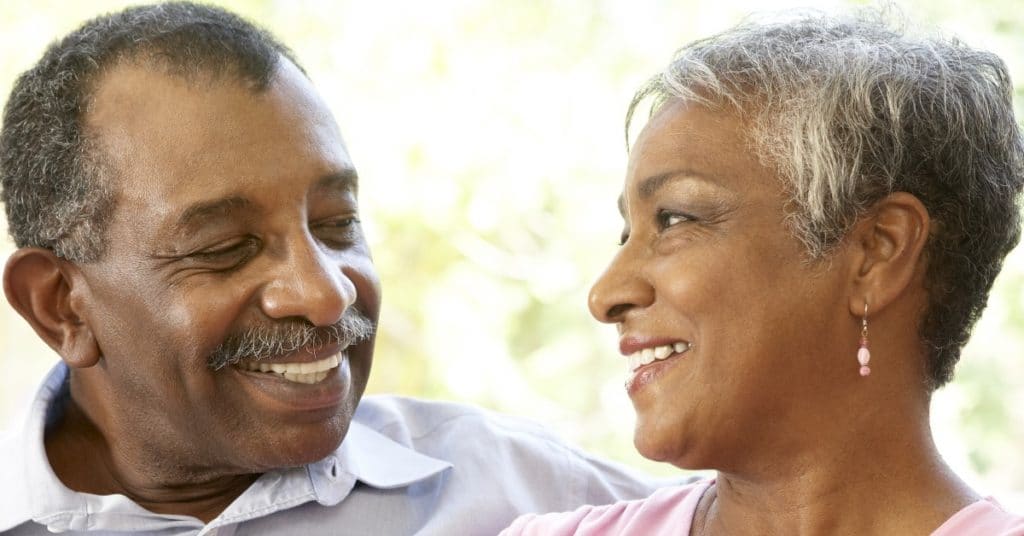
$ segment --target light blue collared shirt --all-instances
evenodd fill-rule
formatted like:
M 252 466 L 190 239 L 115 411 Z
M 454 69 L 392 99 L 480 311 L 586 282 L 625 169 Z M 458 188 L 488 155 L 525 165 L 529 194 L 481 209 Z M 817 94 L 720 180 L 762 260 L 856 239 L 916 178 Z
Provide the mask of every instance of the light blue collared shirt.
M 598 504 L 647 496 L 662 482 L 642 478 L 620 466 L 594 458 L 566 445 L 535 423 L 463 405 L 390 396 L 370 396 L 362 400 L 344 441 L 331 456 L 307 466 L 266 472 L 219 516 L 206 525 L 194 517 L 151 513 L 121 494 L 101 496 L 71 491 L 60 482 L 48 463 L 43 443 L 46 426 L 58 419 L 68 395 L 68 368 L 59 363 L 49 374 L 34 400 L 22 427 L 0 439 L 0 534 L 14 536 L 50 534 L 125 534 L 237 536 L 274 534 L 301 535 L 439 535 L 452 536 L 495 535 L 521 513 L 571 510 L 583 504 Z

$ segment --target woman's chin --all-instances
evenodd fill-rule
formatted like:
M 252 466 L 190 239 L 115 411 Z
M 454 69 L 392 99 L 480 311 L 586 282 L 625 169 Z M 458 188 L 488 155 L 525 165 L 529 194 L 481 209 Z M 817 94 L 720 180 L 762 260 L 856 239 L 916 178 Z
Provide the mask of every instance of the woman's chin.
M 697 460 L 687 459 L 692 457 L 692 452 L 688 457 L 688 453 L 677 437 L 674 442 L 656 438 L 651 434 L 646 434 L 637 429 L 634 438 L 634 445 L 639 454 L 647 459 L 658 462 L 669 463 L 683 469 L 696 469 Z
M 680 430 L 702 429 L 691 424 L 685 424 L 681 421 L 671 422 L 657 420 L 651 421 L 638 414 L 638 419 L 633 438 L 634 446 L 639 454 L 645 458 L 653 461 L 670 464 L 684 470 L 702 470 L 714 468 L 716 464 L 725 461 L 715 454 L 711 434 L 692 434 L 680 433 Z M 714 442 L 718 447 L 722 446 L 721 442 Z

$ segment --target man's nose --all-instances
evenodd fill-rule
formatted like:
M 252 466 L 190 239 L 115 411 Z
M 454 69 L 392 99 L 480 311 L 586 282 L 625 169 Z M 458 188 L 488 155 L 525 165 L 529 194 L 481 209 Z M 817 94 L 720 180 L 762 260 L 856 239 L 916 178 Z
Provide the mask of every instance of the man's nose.
M 609 265 L 591 288 L 588 301 L 590 311 L 594 318 L 603 323 L 619 323 L 624 321 L 626 315 L 630 310 L 647 307 L 653 303 L 655 298 L 654 288 L 641 272 L 636 252 L 624 245 L 618 252 Z
M 316 326 L 326 326 L 338 322 L 347 308 L 355 302 L 357 293 L 354 283 L 343 273 L 343 263 L 325 252 L 310 239 L 303 240 L 289 248 L 285 257 L 274 270 L 274 277 L 264 286 L 261 297 L 261 305 L 264 312 L 270 318 L 281 319 L 293 317 L 304 318 Z

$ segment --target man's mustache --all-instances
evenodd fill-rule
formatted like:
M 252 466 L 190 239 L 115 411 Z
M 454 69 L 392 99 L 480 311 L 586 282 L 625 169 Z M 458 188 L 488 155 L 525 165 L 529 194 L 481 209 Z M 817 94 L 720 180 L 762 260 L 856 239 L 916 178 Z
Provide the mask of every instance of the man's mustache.
M 229 334 L 208 358 L 208 367 L 216 371 L 244 360 L 259 360 L 292 353 L 302 349 L 316 350 L 330 345 L 349 346 L 369 338 L 374 333 L 374 323 L 354 307 L 350 307 L 339 321 L 329 326 L 316 326 L 307 321 L 295 320 L 252 326 L 243 330 Z

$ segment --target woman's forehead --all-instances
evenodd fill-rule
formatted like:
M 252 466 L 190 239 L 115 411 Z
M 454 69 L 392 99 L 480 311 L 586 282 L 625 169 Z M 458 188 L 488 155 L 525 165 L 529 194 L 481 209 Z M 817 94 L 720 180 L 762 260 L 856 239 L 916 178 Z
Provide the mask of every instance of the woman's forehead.
M 752 182 L 767 182 L 778 185 L 777 181 L 750 180 L 776 178 L 770 169 L 766 168 L 749 148 L 746 134 L 750 128 L 749 122 L 725 108 L 712 109 L 698 103 L 676 100 L 665 105 L 657 112 L 638 137 L 631 153 L 623 193 L 620 197 L 620 208 L 626 208 L 631 200 L 648 198 L 668 182 L 684 179 L 732 189 L 744 189 Z

